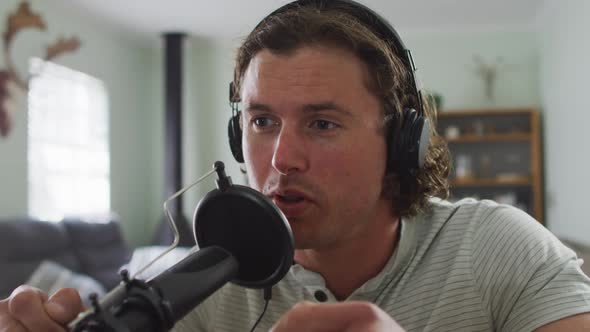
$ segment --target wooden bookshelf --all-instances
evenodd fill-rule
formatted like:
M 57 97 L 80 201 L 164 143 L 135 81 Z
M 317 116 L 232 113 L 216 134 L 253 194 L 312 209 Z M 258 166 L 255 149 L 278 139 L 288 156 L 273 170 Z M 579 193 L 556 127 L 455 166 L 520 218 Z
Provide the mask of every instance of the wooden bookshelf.
M 468 196 L 493 199 L 500 197 L 515 197 L 515 205 L 522 208 L 542 223 L 544 222 L 543 174 L 540 117 L 538 111 L 532 108 L 518 108 L 513 109 L 451 110 L 446 110 L 439 113 L 437 127 L 439 134 L 447 140 L 454 162 L 451 183 L 451 197 L 457 199 Z

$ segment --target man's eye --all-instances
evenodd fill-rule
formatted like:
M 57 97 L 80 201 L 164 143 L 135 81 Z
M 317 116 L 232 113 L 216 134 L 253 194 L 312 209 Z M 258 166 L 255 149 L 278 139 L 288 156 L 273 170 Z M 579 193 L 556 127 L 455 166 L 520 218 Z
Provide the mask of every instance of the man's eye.
M 312 126 L 313 128 L 321 130 L 326 130 L 333 129 L 338 127 L 338 125 L 330 121 L 324 120 L 315 120 L 314 122 L 313 120 Z
M 253 124 L 257 127 L 262 127 L 260 128 L 268 127 L 273 125 L 273 121 L 269 118 L 263 117 L 259 117 L 252 120 Z

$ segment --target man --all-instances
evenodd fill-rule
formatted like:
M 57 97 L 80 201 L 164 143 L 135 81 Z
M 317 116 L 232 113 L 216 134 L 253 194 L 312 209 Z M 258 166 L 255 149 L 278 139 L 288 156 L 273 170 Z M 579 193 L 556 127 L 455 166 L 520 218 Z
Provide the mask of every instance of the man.
M 250 185 L 272 199 L 286 215 L 293 231 L 296 247 L 295 264 L 283 280 L 272 289 L 272 298 L 258 326 L 258 330 L 291 331 L 585 331 L 590 331 L 590 281 L 582 272 L 574 254 L 531 218 L 515 209 L 490 202 L 465 201 L 453 204 L 431 198 L 445 193 L 448 170 L 448 152 L 434 131 L 430 133 L 421 116 L 430 117 L 430 112 L 423 109 L 404 50 L 397 50 L 369 23 L 375 20 L 357 13 L 362 7 L 347 1 L 304 1 L 278 11 L 259 24 L 239 49 L 234 83 L 242 103 L 240 147 Z M 265 303 L 261 290 L 252 290 L 229 284 L 218 291 L 177 324 L 176 331 L 248 331 L 259 318 Z M 0 304 L 0 327 L 12 326 L 12 331 L 47 329 L 56 331 L 80 309 L 79 299 L 68 290 L 49 297 L 34 290 L 21 288 Z M 412 145 L 423 129 L 431 136 L 423 162 Z M 417 114 L 403 109 L 418 108 Z

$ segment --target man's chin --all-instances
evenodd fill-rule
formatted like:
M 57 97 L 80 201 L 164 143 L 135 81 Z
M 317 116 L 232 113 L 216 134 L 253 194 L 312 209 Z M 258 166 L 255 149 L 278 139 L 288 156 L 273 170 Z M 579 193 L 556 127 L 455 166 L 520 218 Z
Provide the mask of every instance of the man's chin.
M 321 241 L 310 235 L 303 232 L 299 232 L 295 231 L 293 232 L 294 242 L 294 248 L 297 250 L 303 250 L 316 249 L 322 246 L 322 245 Z
M 313 247 L 312 243 L 309 242 L 311 242 L 303 232 L 299 231 L 296 227 L 292 227 L 294 242 L 294 248 L 297 250 L 312 249 Z
M 300 218 L 290 218 L 288 220 L 290 225 L 294 240 L 294 246 L 296 250 L 315 249 L 324 245 L 323 241 L 319 235 L 317 227 L 318 225 L 313 223 L 314 219 Z

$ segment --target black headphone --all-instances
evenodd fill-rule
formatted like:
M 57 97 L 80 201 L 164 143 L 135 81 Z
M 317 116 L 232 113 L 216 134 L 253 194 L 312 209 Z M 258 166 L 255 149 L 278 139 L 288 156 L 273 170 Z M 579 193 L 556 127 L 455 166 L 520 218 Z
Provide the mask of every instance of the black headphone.
M 388 43 L 393 52 L 399 57 L 410 74 L 414 95 L 418 105 L 405 105 L 400 118 L 398 112 L 393 112 L 386 117 L 386 136 L 388 151 L 386 170 L 388 174 L 393 173 L 403 177 L 415 175 L 418 170 L 423 167 L 429 143 L 430 129 L 430 123 L 424 112 L 421 95 L 415 76 L 415 67 L 410 50 L 406 49 L 401 39 L 395 30 L 388 22 L 375 12 L 363 5 L 350 0 L 299 0 L 284 5 L 267 16 L 255 27 L 254 31 L 271 17 L 288 10 L 310 6 L 319 10 L 332 9 L 342 10 L 352 16 L 378 36 Z M 240 127 L 240 112 L 238 108 L 238 99 L 233 87 L 233 83 L 230 83 L 229 97 L 232 115 L 228 125 L 229 144 L 234 157 L 240 164 L 244 162 L 242 147 L 242 131 Z

